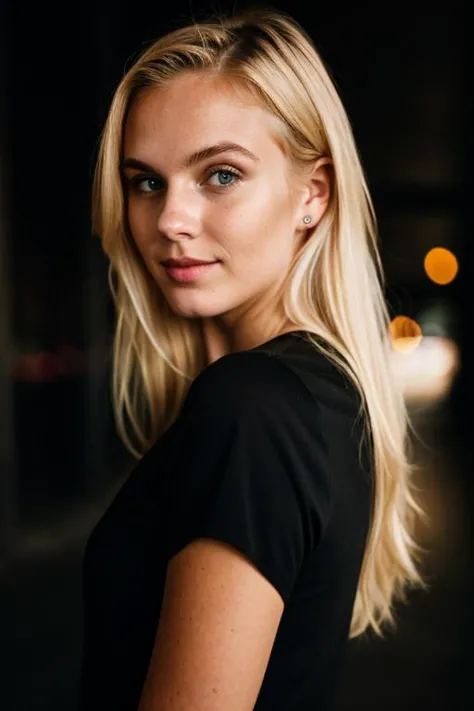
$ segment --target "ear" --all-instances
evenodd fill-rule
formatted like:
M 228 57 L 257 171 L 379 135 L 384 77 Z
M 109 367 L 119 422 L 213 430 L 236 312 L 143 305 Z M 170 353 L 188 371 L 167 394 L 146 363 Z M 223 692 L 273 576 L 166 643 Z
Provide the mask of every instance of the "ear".
M 329 201 L 331 190 L 331 170 L 332 162 L 330 158 L 326 157 L 322 157 L 317 160 L 309 174 L 304 181 L 301 200 L 297 214 L 297 229 L 307 230 L 308 226 L 304 227 L 303 218 L 307 215 L 311 216 L 312 220 L 308 227 L 314 227 L 321 219 L 327 207 Z

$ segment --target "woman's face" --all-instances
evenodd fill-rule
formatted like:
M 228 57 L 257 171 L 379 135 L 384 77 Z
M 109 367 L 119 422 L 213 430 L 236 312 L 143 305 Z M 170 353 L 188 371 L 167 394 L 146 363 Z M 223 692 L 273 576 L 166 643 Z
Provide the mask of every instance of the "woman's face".
M 304 235 L 301 206 L 290 186 L 287 159 L 278 144 L 276 119 L 241 92 L 237 93 L 223 78 L 186 74 L 176 79 L 165 89 L 146 90 L 137 97 L 129 113 L 125 128 L 123 173 L 125 177 L 129 226 L 133 237 L 146 265 L 173 311 L 187 317 L 220 317 L 227 326 L 270 318 L 275 305 L 274 297 L 288 270 L 297 242 Z M 167 272 L 161 262 L 169 258 L 181 259 L 185 257 L 218 262 L 192 281 L 177 282 Z M 204 149 L 209 149 L 204 157 L 191 163 L 188 157 Z M 220 149 L 225 143 L 239 146 Z

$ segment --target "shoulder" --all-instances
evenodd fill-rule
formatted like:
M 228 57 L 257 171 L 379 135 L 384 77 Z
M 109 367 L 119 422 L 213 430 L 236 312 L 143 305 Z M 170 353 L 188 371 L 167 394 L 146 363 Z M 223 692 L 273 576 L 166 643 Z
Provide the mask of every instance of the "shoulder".
M 265 405 L 265 409 L 287 407 L 289 400 L 295 405 L 301 398 L 309 404 L 314 403 L 312 398 L 301 381 L 287 365 L 280 359 L 267 352 L 253 350 L 227 354 L 205 368 L 194 380 L 189 390 L 187 398 L 190 408 L 193 404 L 224 405 L 227 412 L 231 408 L 238 408 L 239 412 Z
M 267 382 L 280 374 L 281 366 L 273 365 L 275 360 L 272 355 L 263 351 L 250 350 L 231 353 L 223 356 L 206 367 L 198 376 L 194 382 L 208 385 L 217 384 L 222 385 L 227 383 L 231 390 L 236 383 L 243 385 L 250 380 L 255 384 L 262 381 Z

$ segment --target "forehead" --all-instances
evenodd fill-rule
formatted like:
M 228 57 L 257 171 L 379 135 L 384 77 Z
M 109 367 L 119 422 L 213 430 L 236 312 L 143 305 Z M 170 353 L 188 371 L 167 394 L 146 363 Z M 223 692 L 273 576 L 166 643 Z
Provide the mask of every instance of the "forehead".
M 282 152 L 279 120 L 272 114 L 243 86 L 230 81 L 224 77 L 208 76 L 196 73 L 184 75 L 172 80 L 168 87 L 143 90 L 136 98 L 131 107 L 125 124 L 124 141 L 124 154 L 138 158 L 154 153 L 166 162 L 207 145 L 223 141 L 238 143 L 260 155 L 275 151 Z

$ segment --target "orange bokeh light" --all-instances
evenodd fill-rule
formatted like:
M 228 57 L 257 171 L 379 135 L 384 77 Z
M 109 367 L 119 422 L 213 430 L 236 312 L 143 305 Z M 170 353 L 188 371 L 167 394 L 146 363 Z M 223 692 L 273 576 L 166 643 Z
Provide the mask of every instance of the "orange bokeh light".
M 414 320 L 407 316 L 399 315 L 392 320 L 389 326 L 389 330 L 394 350 L 403 353 L 407 353 L 412 351 L 418 346 L 422 339 L 422 330 L 419 324 Z
M 444 285 L 453 281 L 458 271 L 458 261 L 454 254 L 448 249 L 440 247 L 435 247 L 426 254 L 424 261 L 424 266 L 426 273 L 431 280 L 437 284 Z

